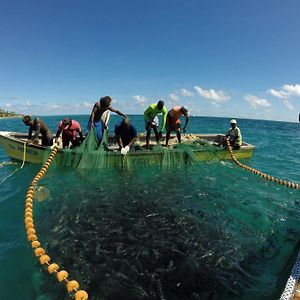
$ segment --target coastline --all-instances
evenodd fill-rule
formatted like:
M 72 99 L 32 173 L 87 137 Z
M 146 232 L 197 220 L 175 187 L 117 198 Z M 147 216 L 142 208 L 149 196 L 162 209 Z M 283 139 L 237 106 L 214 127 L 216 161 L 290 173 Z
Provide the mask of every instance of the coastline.
M 0 119 L 10 119 L 17 118 L 21 118 L 24 116 L 22 115 L 15 115 L 11 116 L 0 116 Z

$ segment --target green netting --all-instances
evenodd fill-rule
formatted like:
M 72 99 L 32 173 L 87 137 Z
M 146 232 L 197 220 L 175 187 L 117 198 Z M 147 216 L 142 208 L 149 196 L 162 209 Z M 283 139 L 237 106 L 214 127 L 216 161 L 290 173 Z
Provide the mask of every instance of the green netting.
M 138 143 L 133 145 L 132 149 L 126 156 L 122 156 L 117 148 L 109 148 L 107 132 L 105 130 L 104 132 L 102 140 L 100 144 L 98 144 L 96 137 L 95 129 L 93 127 L 81 145 L 74 149 L 64 149 L 63 151 L 59 151 L 54 164 L 59 167 L 90 169 L 97 168 L 103 168 L 115 166 L 120 167 L 129 167 L 135 165 L 151 165 L 155 164 L 163 166 L 167 166 L 191 164 L 199 160 L 206 161 L 204 160 L 222 159 L 222 155 L 226 155 L 226 151 L 223 151 L 222 148 L 216 147 L 207 141 L 198 138 L 192 141 L 184 141 L 183 143 L 179 144 L 174 143 L 171 147 L 165 147 L 160 144 L 154 146 L 149 150 L 144 148 L 142 144 Z

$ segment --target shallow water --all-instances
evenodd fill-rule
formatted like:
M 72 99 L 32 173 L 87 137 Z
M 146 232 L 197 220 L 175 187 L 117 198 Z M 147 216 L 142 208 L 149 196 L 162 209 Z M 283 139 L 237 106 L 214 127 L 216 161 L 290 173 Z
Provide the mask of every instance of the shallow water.
M 71 278 L 79 281 L 81 287 L 88 291 L 91 299 L 251 299 L 275 299 L 287 279 L 290 261 L 298 252 L 299 232 L 298 218 L 300 199 L 299 192 L 269 182 L 226 161 L 202 163 L 189 166 L 162 168 L 158 166 L 123 169 L 94 170 L 90 171 L 51 168 L 39 185 L 48 189 L 50 196 L 43 202 L 35 202 L 35 221 L 40 240 L 51 257 L 68 271 Z M 65 287 L 60 285 L 39 266 L 27 243 L 23 222 L 24 200 L 27 187 L 39 168 L 33 165 L 27 165 L 1 185 L 0 208 L 0 258 L 1 262 L 0 283 L 2 294 L 6 299 L 66 299 Z M 240 120 L 239 125 L 245 140 L 256 146 L 253 158 L 242 162 L 276 177 L 299 182 L 300 152 L 300 124 L 268 121 Z M 190 123 L 190 132 L 213 133 L 226 132 L 228 119 L 194 117 Z M 0 180 L 21 164 L 8 164 L 9 160 L 1 148 L 0 153 Z M 25 131 L 19 119 L 0 120 L 0 130 Z M 59 117 L 45 117 L 44 119 L 54 131 Z M 132 120 L 142 132 L 143 120 L 141 116 L 133 116 Z M 85 116 L 76 116 L 77 120 L 84 124 Z M 112 127 L 117 118 L 111 118 Z

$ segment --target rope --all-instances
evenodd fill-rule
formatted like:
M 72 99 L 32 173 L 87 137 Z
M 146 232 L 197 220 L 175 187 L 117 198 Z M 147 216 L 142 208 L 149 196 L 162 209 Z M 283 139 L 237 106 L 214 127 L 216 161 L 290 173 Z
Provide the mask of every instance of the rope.
M 23 156 L 23 161 L 21 167 L 20 167 L 16 169 L 10 174 L 2 180 L 0 181 L 0 185 L 1 184 L 14 174 L 15 172 L 22 169 L 25 163 L 26 157 L 26 142 L 24 142 L 24 146 L 23 149 L 24 147 Z
M 48 272 L 56 276 L 59 282 L 64 282 L 66 285 L 67 291 L 73 295 L 75 300 L 88 300 L 88 293 L 84 290 L 79 290 L 79 283 L 74 280 L 68 280 L 69 275 L 67 271 L 60 268 L 58 264 L 54 262 L 50 262 L 51 258 L 47 254 L 44 248 L 42 248 L 40 243 L 38 240 L 37 234 L 34 226 L 33 213 L 33 197 L 35 189 L 36 184 L 45 173 L 51 164 L 58 150 L 57 146 L 54 146 L 47 160 L 39 172 L 35 177 L 29 186 L 28 191 L 26 196 L 25 209 L 25 225 L 27 234 L 27 238 L 31 245 L 33 249 L 35 255 L 39 260 L 40 264 L 48 266 Z
M 231 159 L 240 167 L 249 171 L 262 177 L 263 178 L 273 182 L 275 182 L 281 185 L 283 185 L 293 189 L 299 189 L 299 184 L 293 182 L 287 181 L 274 177 L 255 169 L 241 163 L 236 159 L 233 153 L 232 148 L 230 144 L 229 140 L 227 137 L 226 141 L 228 149 L 230 153 Z

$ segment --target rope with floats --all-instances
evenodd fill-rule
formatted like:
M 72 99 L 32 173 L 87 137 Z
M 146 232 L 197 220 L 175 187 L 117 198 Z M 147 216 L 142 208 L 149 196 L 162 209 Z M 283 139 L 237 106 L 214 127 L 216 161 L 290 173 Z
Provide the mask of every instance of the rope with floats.
M 14 174 L 16 172 L 19 170 L 21 170 L 24 166 L 26 158 L 26 142 L 24 142 L 24 144 L 23 149 L 24 147 L 23 155 L 23 159 L 21 167 L 20 167 L 16 169 L 10 174 L 2 180 L 0 181 L 0 185 L 1 184 Z
M 46 265 L 49 273 L 55 275 L 60 283 L 61 282 L 66 284 L 67 291 L 73 295 L 75 300 L 88 300 L 88 293 L 84 290 L 79 290 L 79 283 L 75 280 L 68 280 L 69 275 L 67 271 L 60 268 L 58 264 L 54 262 L 50 262 L 51 258 L 47 254 L 44 248 L 42 248 L 40 243 L 38 240 L 37 234 L 34 226 L 33 213 L 33 197 L 35 189 L 36 184 L 45 173 L 51 164 L 58 150 L 57 146 L 54 146 L 47 160 L 39 172 L 35 177 L 29 186 L 28 191 L 26 196 L 25 209 L 25 225 L 27 234 L 27 238 L 31 245 L 33 249 L 35 256 L 38 258 L 41 265 Z
M 283 185 L 293 189 L 299 189 L 299 184 L 292 182 L 276 178 L 260 171 L 243 164 L 238 161 L 235 157 L 233 153 L 232 148 L 230 144 L 229 140 L 227 137 L 226 141 L 229 152 L 232 160 L 240 167 L 249 171 L 262 177 L 263 178 L 273 182 L 275 182 L 281 185 Z

